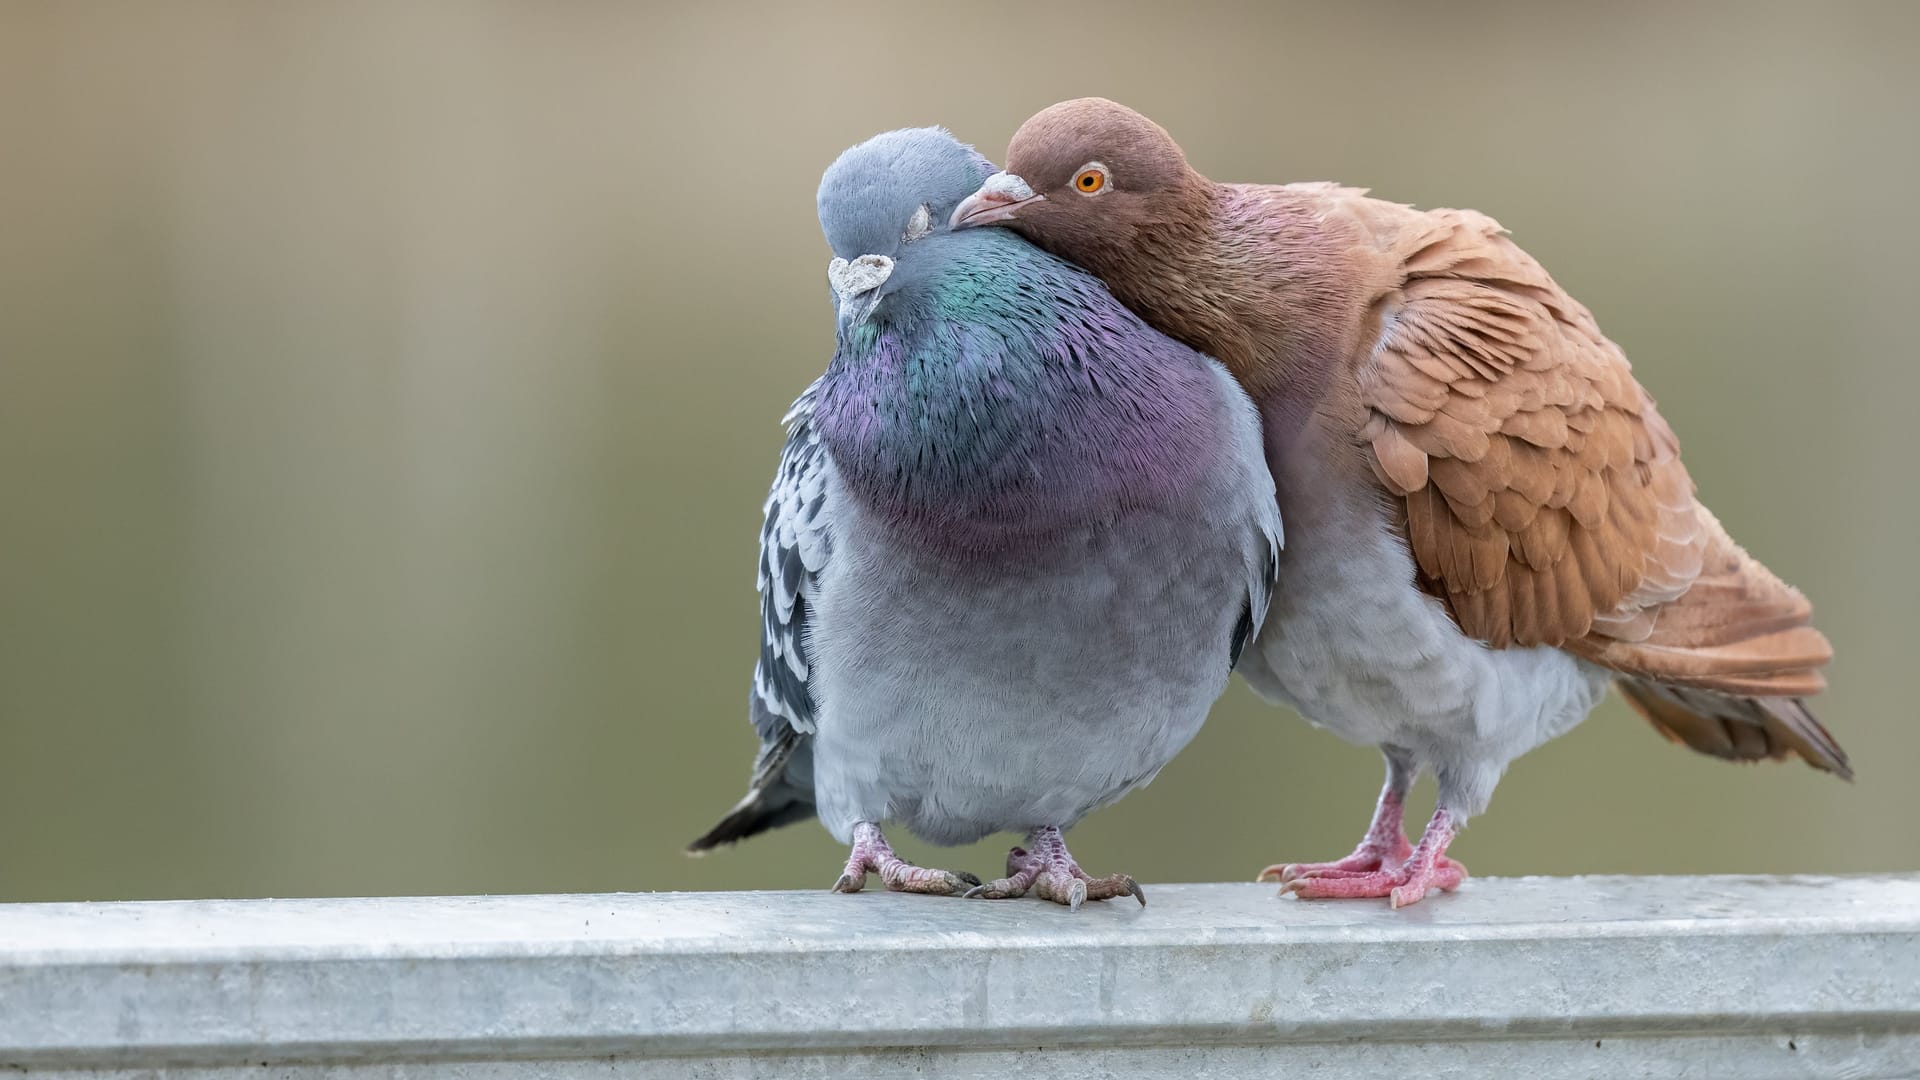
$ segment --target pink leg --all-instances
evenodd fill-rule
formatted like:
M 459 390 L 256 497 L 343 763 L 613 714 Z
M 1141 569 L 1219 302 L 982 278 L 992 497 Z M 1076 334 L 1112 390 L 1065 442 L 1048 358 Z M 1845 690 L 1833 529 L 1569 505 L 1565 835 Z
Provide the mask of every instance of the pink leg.
M 868 870 L 877 872 L 888 891 L 957 895 L 980 882 L 972 875 L 915 866 L 896 855 L 877 824 L 865 822 L 855 824 L 853 844 L 844 872 L 831 889 L 835 893 L 856 893 L 864 887 Z
M 1457 888 L 1467 875 L 1465 867 L 1444 855 L 1456 832 L 1450 812 L 1443 807 L 1436 811 L 1419 843 L 1398 867 L 1367 872 L 1325 871 L 1293 877 L 1282 885 L 1281 893 L 1295 893 L 1304 899 L 1335 898 L 1388 897 L 1392 907 L 1397 908 L 1419 902 L 1431 888 L 1447 891 Z
M 1379 798 L 1374 816 L 1363 839 L 1350 855 L 1332 862 L 1275 864 L 1267 867 L 1258 876 L 1257 881 L 1286 883 L 1303 876 L 1331 875 L 1372 872 L 1403 862 L 1413 852 L 1404 832 L 1404 788 L 1398 786 L 1392 773 Z
M 1087 900 L 1104 900 L 1132 894 L 1143 907 L 1146 903 L 1143 890 L 1133 878 L 1122 873 L 1096 879 L 1083 871 L 1068 851 L 1059 827 L 1049 826 L 1032 831 L 1028 840 L 1029 848 L 1015 847 L 1010 851 L 1007 863 L 1008 877 L 974 887 L 965 894 L 969 898 L 994 899 L 1017 898 L 1032 890 L 1041 898 L 1066 906 L 1075 911 Z

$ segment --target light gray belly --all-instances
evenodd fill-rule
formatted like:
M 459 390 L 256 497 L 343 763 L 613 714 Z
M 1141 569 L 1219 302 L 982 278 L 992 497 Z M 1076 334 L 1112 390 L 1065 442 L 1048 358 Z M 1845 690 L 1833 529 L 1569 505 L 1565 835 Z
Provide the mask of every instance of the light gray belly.
M 1227 681 L 1230 640 L 1244 600 L 1253 524 L 1215 525 L 1188 506 L 1136 513 L 1107 528 L 1076 530 L 1043 555 L 1009 563 L 967 565 L 888 541 L 888 533 L 847 508 L 843 545 L 816 589 L 813 650 L 819 726 L 814 737 L 816 797 L 823 824 L 844 841 L 857 820 L 895 820 L 935 843 L 965 843 L 995 831 L 1067 824 L 1150 780 L 1194 735 Z
M 1319 519 L 1305 514 L 1288 517 L 1289 535 L 1275 598 L 1252 655 L 1239 668 L 1260 694 L 1292 706 L 1313 723 L 1361 745 L 1402 747 L 1424 768 L 1450 775 L 1468 795 L 1463 813 L 1478 813 L 1508 761 L 1576 726 L 1605 694 L 1607 673 L 1552 647 L 1493 650 L 1463 634 L 1437 601 L 1414 586 L 1414 565 L 1403 541 L 1379 518 L 1356 527 L 1353 517 Z

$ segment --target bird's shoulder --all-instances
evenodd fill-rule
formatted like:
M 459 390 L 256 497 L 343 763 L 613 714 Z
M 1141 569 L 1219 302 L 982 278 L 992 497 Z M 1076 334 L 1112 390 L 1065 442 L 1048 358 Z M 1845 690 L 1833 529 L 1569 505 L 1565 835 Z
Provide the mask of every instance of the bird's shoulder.
M 1370 189 L 1329 181 L 1306 181 L 1283 184 L 1222 184 L 1218 214 L 1227 232 L 1243 234 L 1294 259 L 1305 257 L 1336 266 L 1349 277 L 1386 280 L 1405 246 L 1419 244 L 1420 238 L 1448 215 L 1474 214 L 1470 211 L 1428 210 L 1372 196 Z M 1497 225 L 1477 214 L 1481 218 L 1497 230 Z

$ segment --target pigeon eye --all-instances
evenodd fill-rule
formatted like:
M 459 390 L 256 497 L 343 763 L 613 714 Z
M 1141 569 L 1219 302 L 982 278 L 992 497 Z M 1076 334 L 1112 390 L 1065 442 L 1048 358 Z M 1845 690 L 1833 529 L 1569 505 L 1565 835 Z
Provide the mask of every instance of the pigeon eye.
M 1083 195 L 1095 195 L 1105 190 L 1107 179 L 1106 169 L 1098 163 L 1090 163 L 1074 176 L 1073 187 Z
M 903 242 L 912 242 L 928 234 L 931 230 L 931 213 L 928 205 L 922 204 L 914 212 L 907 225 L 902 237 Z

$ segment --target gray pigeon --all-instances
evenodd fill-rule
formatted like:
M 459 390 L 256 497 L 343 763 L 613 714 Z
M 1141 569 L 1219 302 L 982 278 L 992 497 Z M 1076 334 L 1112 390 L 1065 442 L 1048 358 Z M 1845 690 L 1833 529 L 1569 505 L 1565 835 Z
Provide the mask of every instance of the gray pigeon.
M 890 890 L 1005 898 L 1029 892 L 1076 909 L 1083 900 L 1144 895 L 1130 876 L 1090 877 L 1067 852 L 1061 831 L 1151 780 L 1196 733 L 1268 607 L 1277 564 L 1281 525 L 1255 411 L 1222 366 L 1144 325 L 1093 277 L 1001 230 L 951 231 L 948 215 L 995 167 L 942 129 L 887 132 L 847 151 L 827 170 L 817 196 L 838 320 L 833 361 L 787 414 L 788 436 L 765 513 L 759 579 L 765 625 L 750 707 L 762 744 L 747 796 L 689 850 L 698 852 L 815 814 L 852 851 L 834 890 L 855 893 L 874 871 Z M 1028 834 L 1008 858 L 1008 876 L 990 883 L 899 859 L 881 831 L 888 820 L 935 844 L 964 844 L 1001 830 Z

